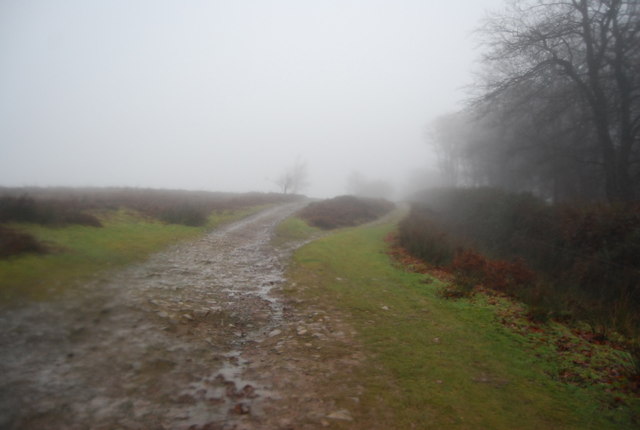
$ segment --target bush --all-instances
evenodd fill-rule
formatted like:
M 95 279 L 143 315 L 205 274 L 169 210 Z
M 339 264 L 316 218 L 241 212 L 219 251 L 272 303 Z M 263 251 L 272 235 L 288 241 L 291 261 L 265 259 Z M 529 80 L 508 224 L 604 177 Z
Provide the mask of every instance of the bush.
M 456 250 L 460 245 L 456 243 L 453 237 L 447 233 L 446 227 L 439 222 L 432 212 L 428 208 L 413 207 L 408 215 L 400 222 L 398 235 L 398 239 L 402 246 L 409 251 L 412 255 L 422 259 L 436 266 L 443 266 L 451 263 L 455 254 Z
M 35 200 L 26 196 L 15 197 L 8 196 L 0 198 L 0 222 L 26 222 L 37 223 L 42 220 L 42 211 L 36 204 Z
M 464 291 L 471 291 L 475 286 L 480 285 L 507 294 L 518 297 L 523 296 L 523 292 L 529 289 L 534 285 L 535 275 L 521 260 L 510 261 L 500 260 L 490 260 L 478 253 L 470 250 L 463 250 L 458 253 L 449 268 L 454 276 L 454 283 Z
M 7 196 L 0 198 L 0 222 L 4 223 L 9 222 L 20 222 L 35 223 L 45 225 L 59 225 L 74 224 L 98 227 L 102 226 L 99 220 L 94 216 L 85 212 L 87 208 L 78 203 L 73 201 L 51 200 L 38 200 L 24 195 L 19 197 Z
M 299 212 L 299 216 L 308 222 L 310 225 L 324 229 L 330 229 L 357 225 L 374 220 L 387 213 L 394 208 L 393 203 L 380 199 L 359 198 L 354 196 L 341 196 L 335 198 L 313 203 L 312 203 Z
M 461 251 L 455 258 L 449 268 L 454 277 L 453 280 L 454 284 L 459 287 L 464 291 L 470 292 L 475 287 L 483 283 L 486 270 L 486 260 L 478 253 L 471 251 Z
M 505 255 L 519 255 L 523 252 L 527 254 L 538 251 L 535 243 L 531 244 L 531 239 L 548 241 L 556 235 L 553 224 L 549 222 L 549 206 L 529 193 L 514 194 L 488 187 L 468 189 L 435 189 L 424 192 L 417 196 L 413 206 L 430 211 L 434 219 L 443 225 L 446 231 L 455 231 L 456 240 L 498 259 Z
M 0 226 L 0 258 L 5 258 L 24 253 L 47 253 L 47 248 L 39 242 L 32 236 L 28 234 L 16 231 L 6 227 Z
M 610 206 L 603 205 L 557 206 L 548 205 L 529 194 L 512 194 L 489 188 L 471 189 L 436 189 L 419 195 L 408 217 L 401 222 L 399 229 L 400 244 L 415 256 L 437 264 L 449 264 L 462 288 L 480 280 L 485 286 L 517 296 L 536 308 L 536 313 L 571 311 L 600 332 L 604 332 L 611 328 L 630 334 L 640 333 L 640 315 L 635 311 L 640 305 L 640 205 Z M 467 249 L 455 254 L 454 249 Z

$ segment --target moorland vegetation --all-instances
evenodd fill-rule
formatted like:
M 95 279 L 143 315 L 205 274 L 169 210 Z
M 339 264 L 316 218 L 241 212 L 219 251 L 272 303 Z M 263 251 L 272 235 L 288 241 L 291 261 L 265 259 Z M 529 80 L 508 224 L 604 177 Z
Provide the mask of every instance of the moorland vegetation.
M 389 212 L 395 207 L 393 203 L 383 199 L 376 199 L 346 195 L 311 203 L 297 214 L 312 226 L 324 229 L 332 229 L 357 225 L 375 220 Z
M 633 391 L 640 389 L 640 316 L 637 311 L 640 305 L 640 206 L 630 203 L 618 204 L 551 205 L 528 193 L 512 193 L 488 187 L 462 189 L 458 188 L 428 190 L 416 196 L 411 211 L 399 226 L 397 240 L 408 252 L 434 268 L 448 273 L 453 282 L 441 292 L 447 297 L 467 297 L 479 291 L 486 291 L 518 300 L 526 305 L 527 318 L 534 323 L 559 322 L 568 325 L 583 338 L 595 343 L 609 342 L 629 352 Z
M 247 216 L 268 205 L 296 200 L 299 196 L 276 194 L 248 193 L 241 194 L 126 188 L 2 188 L 0 192 L 0 302 L 49 298 L 103 271 L 141 260 L 150 254 L 178 241 L 195 237 L 224 223 Z

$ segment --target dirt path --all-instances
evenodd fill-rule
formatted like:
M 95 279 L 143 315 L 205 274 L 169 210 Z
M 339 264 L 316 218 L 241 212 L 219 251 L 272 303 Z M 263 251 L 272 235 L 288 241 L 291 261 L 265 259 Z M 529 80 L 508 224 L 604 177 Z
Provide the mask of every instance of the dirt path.
M 213 232 L 199 240 L 174 247 L 132 267 L 85 286 L 60 301 L 1 311 L 0 325 L 0 429 L 290 429 L 331 427 L 348 423 L 354 418 L 348 410 L 335 408 L 331 395 L 323 392 L 318 383 L 326 373 L 358 362 L 357 352 L 350 347 L 352 333 L 339 320 L 323 311 L 288 303 L 273 292 L 284 282 L 283 275 L 290 249 L 274 249 L 269 242 L 275 225 L 298 208 L 294 204 L 276 207 Z M 338 354 L 336 360 L 324 361 L 314 351 L 338 345 L 351 352 Z M 353 393 L 344 393 L 357 401 L 358 387 L 352 387 Z

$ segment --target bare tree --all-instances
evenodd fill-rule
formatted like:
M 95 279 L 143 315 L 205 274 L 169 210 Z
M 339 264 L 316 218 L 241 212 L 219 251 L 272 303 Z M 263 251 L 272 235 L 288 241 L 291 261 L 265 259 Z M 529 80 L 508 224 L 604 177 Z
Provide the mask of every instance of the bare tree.
M 481 101 L 512 110 L 518 108 L 520 103 L 536 103 L 539 108 L 558 111 L 552 121 L 539 125 L 538 130 L 553 129 L 558 138 L 568 118 L 574 119 L 573 127 L 564 137 L 565 141 L 577 141 L 574 137 L 580 134 L 589 138 L 582 142 L 587 146 L 593 141 L 598 150 L 597 160 L 590 160 L 600 165 L 606 196 L 611 201 L 630 200 L 638 197 L 640 178 L 638 148 L 640 141 L 640 31 L 640 3 L 636 0 L 514 0 L 506 13 L 490 17 L 483 31 L 489 51 L 484 58 L 488 71 Z M 592 157 L 584 147 L 586 158 Z
M 500 95 L 500 103 L 492 103 L 487 110 L 485 105 L 440 118 L 433 123 L 430 137 L 438 155 L 441 180 L 449 185 L 476 186 L 495 186 L 514 191 L 529 191 L 552 201 L 603 199 L 604 195 L 599 158 L 591 128 L 584 125 L 585 105 L 574 102 L 571 91 L 556 86 L 536 91 L 535 97 L 531 97 L 527 88 L 513 88 Z
M 307 165 L 298 157 L 295 162 L 282 173 L 275 181 L 276 184 L 280 189 L 283 194 L 295 194 L 301 191 L 309 185 L 307 180 L 308 174 Z
M 440 172 L 442 183 L 451 186 L 455 186 L 466 185 L 463 179 L 463 172 L 469 161 L 465 154 L 471 139 L 470 133 L 474 126 L 473 122 L 469 116 L 464 112 L 459 112 L 451 114 L 444 115 L 437 118 L 433 121 L 427 131 L 427 140 L 435 150 L 438 160 L 438 168 Z

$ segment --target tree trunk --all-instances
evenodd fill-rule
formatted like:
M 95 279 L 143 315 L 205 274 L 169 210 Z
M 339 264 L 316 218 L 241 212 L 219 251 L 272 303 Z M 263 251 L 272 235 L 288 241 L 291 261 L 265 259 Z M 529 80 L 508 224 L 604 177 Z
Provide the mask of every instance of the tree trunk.
M 587 95 L 592 109 L 598 142 L 602 152 L 605 174 L 605 190 L 607 199 L 611 202 L 627 201 L 631 199 L 631 181 L 629 173 L 629 155 L 621 145 L 616 145 L 611 135 L 611 114 L 601 79 L 600 72 L 603 66 L 605 46 L 597 46 L 595 33 L 596 24 L 589 14 L 588 4 L 586 0 L 574 4 L 578 9 L 582 18 L 582 36 L 585 43 L 586 53 L 586 62 L 588 74 L 588 86 L 591 93 Z M 608 27 L 616 20 L 618 2 L 614 0 L 610 6 L 609 13 L 605 14 L 601 24 L 600 33 L 606 32 Z M 602 44 L 609 43 L 602 37 L 599 42 Z
M 615 80 L 619 97 L 618 115 L 619 129 L 618 135 L 620 145 L 618 151 L 617 168 L 619 184 L 622 200 L 633 200 L 635 196 L 632 179 L 630 173 L 630 162 L 633 143 L 632 120 L 632 85 L 625 66 L 626 56 L 625 49 L 628 43 L 624 39 L 625 36 L 619 27 L 620 0 L 613 2 L 612 7 L 616 8 L 612 21 L 612 32 L 614 40 L 614 51 L 613 64 Z

